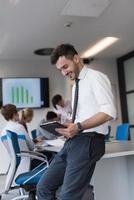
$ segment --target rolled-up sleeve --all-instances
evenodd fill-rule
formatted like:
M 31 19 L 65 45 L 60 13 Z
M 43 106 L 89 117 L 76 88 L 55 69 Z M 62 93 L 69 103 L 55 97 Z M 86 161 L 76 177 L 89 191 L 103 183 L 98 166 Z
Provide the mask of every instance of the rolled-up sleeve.
M 93 82 L 92 86 L 93 88 L 94 94 L 100 108 L 100 112 L 103 112 L 110 116 L 114 119 L 116 119 L 116 112 L 114 96 L 113 96 L 111 84 L 108 78 L 105 74 L 103 74 L 100 72 L 98 72 L 96 77 L 95 75 L 92 80 Z

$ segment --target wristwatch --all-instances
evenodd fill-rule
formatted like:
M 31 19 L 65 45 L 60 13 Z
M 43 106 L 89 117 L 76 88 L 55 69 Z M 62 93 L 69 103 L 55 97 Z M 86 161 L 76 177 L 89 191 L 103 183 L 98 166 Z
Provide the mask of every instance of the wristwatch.
M 77 124 L 79 131 L 80 132 L 81 132 L 85 129 L 83 129 L 80 122 L 75 123 Z

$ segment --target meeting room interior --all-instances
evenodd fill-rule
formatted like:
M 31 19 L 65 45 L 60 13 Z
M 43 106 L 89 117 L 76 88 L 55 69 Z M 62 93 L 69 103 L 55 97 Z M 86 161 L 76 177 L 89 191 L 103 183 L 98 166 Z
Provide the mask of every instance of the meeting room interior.
M 64 144 L 64 138 L 60 138 L 46 141 L 45 137 L 40 139 L 36 136 L 39 124 L 42 119 L 46 119 L 47 111 L 54 111 L 52 101 L 53 95 L 60 94 L 66 100 L 72 101 L 72 90 L 74 82 L 62 76 L 60 72 L 50 61 L 51 54 L 57 45 L 64 44 L 73 44 L 77 50 L 84 65 L 91 69 L 99 71 L 107 75 L 111 83 L 111 88 L 114 100 L 114 105 L 116 109 L 116 117 L 109 122 L 107 134 L 105 138 L 105 153 L 101 159 L 97 163 L 91 182 L 93 189 L 94 196 L 90 200 L 134 200 L 134 104 L 134 10 L 134 1 L 130 0 L 29 0 L 1 0 L 0 3 L 0 109 L 7 104 L 12 104 L 16 106 L 18 112 L 23 109 L 30 108 L 33 110 L 33 118 L 27 124 L 28 134 L 35 146 L 31 157 L 27 157 L 27 169 L 20 168 L 18 163 L 12 163 L 14 158 L 22 153 L 25 158 L 25 152 L 21 152 L 18 141 L 23 140 L 20 136 L 13 135 L 15 139 L 12 138 L 11 132 L 6 131 L 10 141 L 7 141 L 2 135 L 2 131 L 6 126 L 7 122 L 0 112 L 0 200 L 15 200 L 22 195 L 22 199 L 27 199 L 32 200 L 37 199 L 36 192 L 36 188 L 37 182 L 34 183 L 34 190 L 30 190 L 33 185 L 26 187 L 22 184 L 14 181 L 25 172 L 30 176 L 30 165 L 31 159 L 36 159 L 43 162 L 43 166 L 40 170 L 49 168 L 50 163 L 48 157 L 54 156 L 60 151 Z M 90 191 L 87 191 L 81 200 L 89 200 Z M 18 153 L 15 152 L 12 139 L 18 143 Z M 22 163 L 21 156 L 18 156 L 19 162 Z M 10 150 L 14 150 L 14 155 Z M 35 144 L 33 141 L 37 138 Z M 30 150 L 26 147 L 26 151 Z M 45 156 L 44 151 L 47 152 Z M 18 169 L 16 174 L 16 168 Z

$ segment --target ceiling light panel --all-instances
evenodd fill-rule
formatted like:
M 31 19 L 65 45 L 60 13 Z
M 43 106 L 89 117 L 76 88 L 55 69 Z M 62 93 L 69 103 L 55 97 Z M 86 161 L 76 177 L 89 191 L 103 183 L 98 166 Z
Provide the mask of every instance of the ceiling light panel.
M 68 2 L 62 11 L 62 15 L 79 16 L 95 17 L 99 17 L 102 13 L 107 7 L 109 4 L 109 0 L 69 0 Z
M 106 37 L 102 39 L 86 51 L 80 56 L 83 58 L 88 58 L 93 56 L 97 54 L 110 46 L 114 43 L 119 40 L 119 38 L 113 37 Z

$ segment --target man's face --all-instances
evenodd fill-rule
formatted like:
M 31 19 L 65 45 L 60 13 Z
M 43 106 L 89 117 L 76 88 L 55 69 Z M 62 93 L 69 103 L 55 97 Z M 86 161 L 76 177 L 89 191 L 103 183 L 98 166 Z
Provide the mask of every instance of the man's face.
M 73 80 L 77 78 L 79 73 L 79 66 L 78 66 L 80 59 L 79 61 L 79 56 L 77 55 L 73 55 L 75 56 L 71 59 L 67 58 L 64 56 L 59 57 L 59 59 L 57 61 L 56 65 L 57 69 L 61 71 L 62 75 L 67 77 L 71 80 Z
M 64 107 L 65 103 L 64 105 L 64 100 L 62 99 L 56 104 L 62 107 Z

